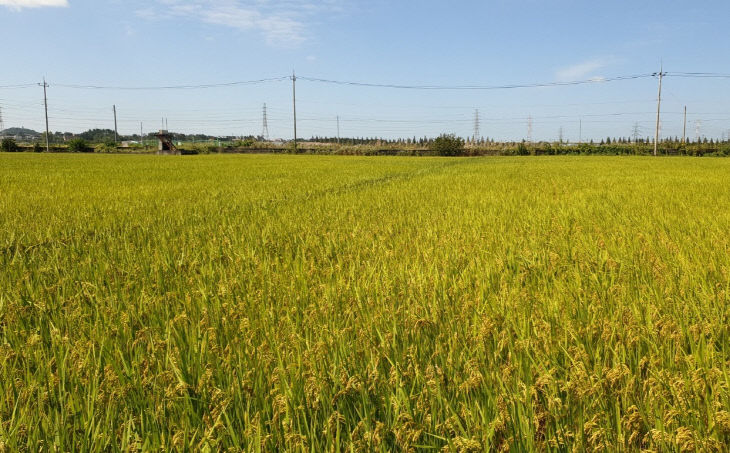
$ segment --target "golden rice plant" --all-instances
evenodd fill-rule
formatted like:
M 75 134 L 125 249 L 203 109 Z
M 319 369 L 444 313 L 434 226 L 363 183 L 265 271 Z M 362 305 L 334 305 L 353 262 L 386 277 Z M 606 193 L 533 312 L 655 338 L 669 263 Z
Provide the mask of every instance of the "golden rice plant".
M 726 451 L 730 440 L 730 161 L 718 159 L 615 157 L 486 158 L 387 158 L 261 155 L 188 157 L 0 154 L 0 451 L 462 451 Z

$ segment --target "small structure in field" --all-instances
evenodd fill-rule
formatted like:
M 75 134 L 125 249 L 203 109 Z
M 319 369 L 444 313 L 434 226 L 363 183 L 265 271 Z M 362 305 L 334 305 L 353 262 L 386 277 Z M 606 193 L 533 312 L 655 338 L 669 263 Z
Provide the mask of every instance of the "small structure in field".
M 156 135 L 159 141 L 158 154 L 181 154 L 175 145 L 172 140 L 172 135 L 166 130 L 160 130 Z

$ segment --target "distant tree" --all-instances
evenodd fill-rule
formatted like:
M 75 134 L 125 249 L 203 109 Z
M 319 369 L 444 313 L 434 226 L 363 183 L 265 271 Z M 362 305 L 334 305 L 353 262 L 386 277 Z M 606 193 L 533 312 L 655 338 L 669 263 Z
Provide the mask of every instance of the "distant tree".
M 452 134 L 442 134 L 432 142 L 430 146 L 431 150 L 435 152 L 435 154 L 442 156 L 456 156 L 464 154 L 464 148 L 465 144 L 463 139 Z
M 516 154 L 521 156 L 525 156 L 530 154 L 530 153 L 523 139 L 523 141 L 517 145 Z
M 68 148 L 70 152 L 88 152 L 92 151 L 85 140 L 80 138 L 76 138 L 68 141 Z
M 19 148 L 17 144 L 14 139 L 10 138 L 4 138 L 0 144 L 0 150 L 4 152 L 15 152 L 19 151 Z

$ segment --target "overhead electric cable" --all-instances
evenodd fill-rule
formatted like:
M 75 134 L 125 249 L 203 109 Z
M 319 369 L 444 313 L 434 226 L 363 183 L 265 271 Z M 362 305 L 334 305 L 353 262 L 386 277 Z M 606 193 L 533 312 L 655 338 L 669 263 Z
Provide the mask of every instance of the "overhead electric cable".
M 61 83 L 56 83 L 51 86 L 57 87 L 79 89 L 97 89 L 101 90 L 105 89 L 112 90 L 179 90 L 201 89 L 231 87 L 234 86 L 259 84 L 287 80 L 289 77 L 277 77 L 264 79 L 208 84 L 186 85 L 152 86 L 114 86 L 92 85 L 65 84 Z
M 653 74 L 641 74 L 637 75 L 620 76 L 608 78 L 595 78 L 583 80 L 571 81 L 564 81 L 524 84 L 492 85 L 415 85 L 383 84 L 335 80 L 315 78 L 300 76 L 298 78 L 306 81 L 340 85 L 381 88 L 405 89 L 414 90 L 491 90 L 546 87 L 565 86 L 611 82 L 615 81 L 630 80 L 653 77 Z

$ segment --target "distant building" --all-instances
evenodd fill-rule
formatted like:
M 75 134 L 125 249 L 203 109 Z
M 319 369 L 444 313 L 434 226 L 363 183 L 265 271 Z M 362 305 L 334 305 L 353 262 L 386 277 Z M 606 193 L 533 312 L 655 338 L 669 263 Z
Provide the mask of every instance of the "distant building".
M 159 141 L 158 150 L 158 154 L 180 154 L 180 152 L 172 141 L 172 135 L 166 130 L 160 130 L 156 136 Z

